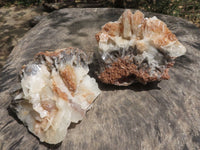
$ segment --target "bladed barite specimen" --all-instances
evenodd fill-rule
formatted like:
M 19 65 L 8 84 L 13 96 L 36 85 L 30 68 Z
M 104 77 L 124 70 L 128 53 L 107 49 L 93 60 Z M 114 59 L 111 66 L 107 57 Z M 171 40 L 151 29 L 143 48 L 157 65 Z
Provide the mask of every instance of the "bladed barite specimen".
M 18 117 L 23 123 L 27 125 L 29 130 L 38 137 L 39 137 L 40 141 L 45 142 L 52 144 L 56 144 L 60 142 L 64 139 L 67 132 L 67 129 L 72 122 L 76 123 L 81 120 L 82 120 L 85 113 L 91 106 L 96 97 L 100 94 L 100 91 L 96 82 L 96 81 L 87 74 L 89 70 L 87 63 L 87 59 L 86 55 L 82 50 L 73 48 L 69 48 L 65 49 L 57 50 L 54 52 L 41 52 L 37 54 L 33 62 L 31 62 L 23 67 L 21 74 L 21 91 L 15 98 L 12 102 L 12 108 L 14 108 Z
M 155 17 L 149 18 L 144 18 L 144 14 L 140 11 L 136 11 L 133 15 L 130 10 L 126 10 L 119 19 L 118 21 L 106 23 L 102 28 L 101 31 L 96 34 L 96 38 L 99 47 L 98 52 L 98 57 L 100 61 L 100 69 L 98 74 L 98 78 L 103 82 L 108 84 L 121 85 L 125 86 L 133 83 L 134 82 L 140 82 L 144 84 L 154 81 L 159 81 L 163 79 L 169 79 L 168 71 L 170 67 L 172 67 L 174 63 L 174 59 L 182 55 L 186 52 L 186 48 L 180 43 L 176 37 L 167 27 L 165 23 Z

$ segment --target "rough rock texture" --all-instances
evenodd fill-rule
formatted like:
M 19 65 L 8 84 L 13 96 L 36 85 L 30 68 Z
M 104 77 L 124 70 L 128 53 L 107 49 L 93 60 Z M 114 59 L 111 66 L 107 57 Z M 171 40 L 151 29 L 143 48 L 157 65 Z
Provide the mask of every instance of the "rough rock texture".
M 140 82 L 144 84 L 155 81 L 159 81 L 165 79 L 169 79 L 168 71 L 170 67 L 174 66 L 174 59 L 186 53 L 186 48 L 181 44 L 173 33 L 169 30 L 164 22 L 160 20 L 155 16 L 150 18 L 145 18 L 143 13 L 138 10 L 133 14 L 130 10 L 125 10 L 121 16 L 117 21 L 113 22 L 109 22 L 102 26 L 102 30 L 95 35 L 99 48 L 97 53 L 99 53 L 98 58 L 101 62 L 98 78 L 103 82 L 109 84 L 128 86 L 134 82 Z
M 18 42 L 25 34 L 28 30 L 30 30 L 33 25 L 32 23 L 33 23 L 31 19 L 38 15 L 43 16 L 47 15 L 49 13 L 44 12 L 42 8 L 40 7 L 34 7 L 24 8 L 20 9 L 20 7 L 10 6 L 12 7 L 1 7 L 0 14 L 0 60 L 0 70 L 1 70 L 6 61 L 7 57 L 15 46 L 16 46 Z M 35 19 L 34 24 L 34 26 L 37 22 Z M 36 17 L 36 18 L 40 19 L 37 17 Z
M 174 66 L 169 72 L 172 80 L 159 82 L 158 85 L 152 84 L 143 85 L 137 84 L 127 87 L 116 87 L 100 84 L 100 88 L 103 92 L 96 100 L 93 106 L 81 123 L 70 127 L 67 135 L 62 144 L 54 146 L 50 146 L 39 142 L 37 138 L 30 134 L 20 121 L 7 109 L 12 99 L 9 93 L 15 89 L 12 88 L 17 88 L 17 74 L 23 64 L 27 63 L 39 51 L 53 50 L 69 46 L 78 47 L 85 50 L 88 55 L 92 57 L 93 51 L 98 47 L 94 36 L 105 23 L 117 20 L 124 10 L 120 9 L 104 9 L 65 9 L 54 12 L 45 18 L 24 36 L 24 37 L 14 49 L 9 58 L 1 74 L 0 87 L 1 85 L 0 102 L 0 148 L 5 149 L 42 149 L 55 148 L 64 150 L 67 149 L 92 149 L 152 149 L 180 150 L 193 149 L 200 149 L 200 103 L 199 99 L 200 95 L 200 74 L 199 70 L 200 66 L 200 30 L 193 25 L 182 19 L 158 14 L 144 13 L 148 17 L 156 16 L 165 22 L 169 28 L 186 48 L 188 50 L 184 56 L 177 58 Z

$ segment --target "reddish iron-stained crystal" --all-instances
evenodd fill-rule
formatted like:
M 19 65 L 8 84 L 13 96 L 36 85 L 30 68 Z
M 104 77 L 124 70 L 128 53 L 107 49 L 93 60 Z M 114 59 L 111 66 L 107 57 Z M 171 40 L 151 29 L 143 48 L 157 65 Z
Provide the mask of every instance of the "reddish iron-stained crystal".
M 140 82 L 144 84 L 154 81 L 159 81 L 165 79 L 169 79 L 168 71 L 170 67 L 172 67 L 174 63 L 174 59 L 182 55 L 186 52 L 186 48 L 180 43 L 176 37 L 167 27 L 165 23 L 155 17 L 149 18 L 144 18 L 144 14 L 140 11 L 136 11 L 133 15 L 130 10 L 126 10 L 119 19 L 118 21 L 106 23 L 99 32 L 95 36 L 98 43 L 99 48 L 97 52 L 100 63 L 100 67 L 98 77 L 101 81 L 108 84 L 121 85 L 126 86 L 131 84 L 134 82 Z

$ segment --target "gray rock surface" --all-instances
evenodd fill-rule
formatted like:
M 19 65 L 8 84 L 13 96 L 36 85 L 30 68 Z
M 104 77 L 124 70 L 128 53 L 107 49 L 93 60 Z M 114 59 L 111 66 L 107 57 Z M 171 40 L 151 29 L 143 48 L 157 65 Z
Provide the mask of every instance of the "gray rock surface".
M 53 50 L 71 46 L 81 48 L 92 58 L 93 53 L 97 46 L 94 36 L 107 21 L 116 21 L 124 10 L 122 9 L 104 9 L 64 9 L 53 12 L 48 17 L 44 18 L 33 28 L 26 34 L 10 54 L 9 58 L 0 75 L 0 149 L 61 149 L 63 150 L 68 149 L 73 150 L 80 149 L 99 149 L 152 149 L 179 150 L 196 149 L 200 149 L 200 68 L 200 30 L 193 25 L 182 19 L 158 14 L 144 13 L 148 17 L 156 15 L 160 19 L 164 21 L 172 31 L 184 45 L 187 49 L 187 54 L 177 59 L 175 65 L 170 71 L 171 80 L 167 81 L 162 81 L 157 84 L 149 84 L 145 86 L 140 84 L 135 84 L 128 87 L 118 87 L 99 84 L 102 93 L 96 100 L 93 107 L 79 124 L 71 126 L 65 139 L 61 144 L 55 145 L 49 145 L 44 143 L 40 143 L 38 139 L 32 135 L 8 108 L 12 98 L 10 93 L 16 89 L 18 84 L 17 76 L 21 66 L 31 60 L 36 53 L 40 51 Z

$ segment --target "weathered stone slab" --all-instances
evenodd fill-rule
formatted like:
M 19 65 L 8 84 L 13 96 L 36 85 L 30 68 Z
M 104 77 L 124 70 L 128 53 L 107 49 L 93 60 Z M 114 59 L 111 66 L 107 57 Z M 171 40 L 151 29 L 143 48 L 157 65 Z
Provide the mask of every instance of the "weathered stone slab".
M 17 75 L 22 65 L 30 61 L 37 52 L 42 51 L 59 49 L 71 46 L 80 48 L 85 50 L 88 55 L 92 57 L 93 53 L 97 46 L 94 36 L 107 21 L 116 21 L 124 10 L 122 9 L 63 9 L 52 13 L 47 17 L 43 19 L 32 29 L 26 34 L 14 49 L 10 55 L 8 60 L 1 73 L 0 80 L 0 149 L 46 149 L 50 148 L 55 149 L 92 149 L 164 149 L 175 150 L 200 149 L 200 66 L 200 30 L 193 25 L 182 19 L 159 14 L 145 13 L 147 17 L 156 15 L 160 19 L 164 21 L 172 31 L 184 45 L 187 49 L 187 54 L 177 59 L 175 65 L 170 71 L 171 80 L 167 81 L 162 81 L 157 84 L 149 84 L 145 86 L 140 84 L 135 84 L 128 87 L 118 87 L 99 84 L 102 93 L 96 100 L 93 107 L 87 114 L 81 123 L 71 127 L 65 139 L 61 144 L 54 146 L 40 143 L 38 139 L 28 132 L 24 126 L 8 108 L 12 98 L 10 94 L 17 86 Z

